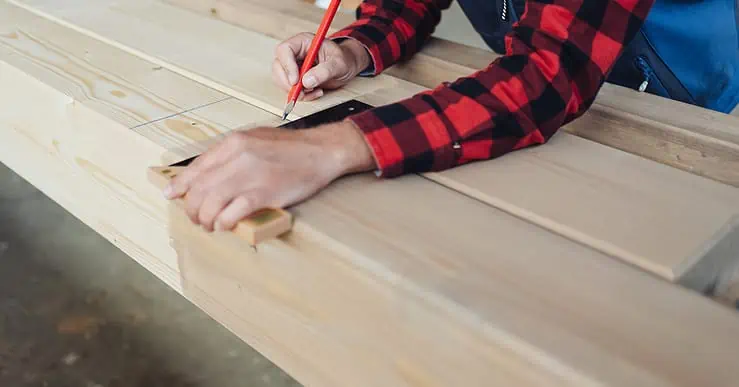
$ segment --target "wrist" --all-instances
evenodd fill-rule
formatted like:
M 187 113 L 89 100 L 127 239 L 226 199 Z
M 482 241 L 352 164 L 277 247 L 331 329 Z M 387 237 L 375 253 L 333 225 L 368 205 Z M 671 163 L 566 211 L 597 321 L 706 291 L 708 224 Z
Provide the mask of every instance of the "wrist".
M 355 65 L 354 76 L 359 74 L 370 66 L 372 60 L 369 51 L 358 41 L 352 38 L 347 38 L 338 43 L 352 58 Z
M 350 120 L 345 120 L 341 122 L 329 124 L 316 128 L 322 139 L 321 141 L 328 157 L 331 168 L 337 176 L 342 176 L 347 174 L 371 171 L 377 168 L 377 164 L 369 146 L 359 128 Z

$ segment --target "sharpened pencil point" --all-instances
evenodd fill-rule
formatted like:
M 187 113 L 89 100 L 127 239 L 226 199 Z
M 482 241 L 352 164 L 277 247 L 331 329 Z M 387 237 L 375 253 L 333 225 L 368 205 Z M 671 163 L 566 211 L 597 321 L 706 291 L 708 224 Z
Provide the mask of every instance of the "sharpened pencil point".
M 290 101 L 286 106 L 283 114 L 282 119 L 284 121 L 286 120 L 288 116 L 291 112 L 295 105 L 295 102 Z

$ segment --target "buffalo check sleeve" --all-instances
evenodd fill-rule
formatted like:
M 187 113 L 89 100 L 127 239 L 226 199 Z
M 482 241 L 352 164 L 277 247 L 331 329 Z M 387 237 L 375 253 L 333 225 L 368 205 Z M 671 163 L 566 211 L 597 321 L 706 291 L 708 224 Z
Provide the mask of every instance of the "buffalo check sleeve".
M 545 143 L 559 128 L 580 116 L 591 106 L 607 75 L 625 46 L 638 33 L 654 0 L 561 0 L 539 1 L 526 1 L 526 11 L 506 38 L 506 53 L 479 71 L 398 102 L 374 108 L 350 117 L 364 135 L 373 152 L 381 176 L 389 177 L 410 173 L 442 170 L 477 160 L 490 159 L 532 145 Z M 432 32 L 439 20 L 441 10 L 449 6 L 449 0 L 365 0 L 357 11 L 358 20 L 333 36 L 356 39 L 369 50 L 374 67 L 373 74 L 378 74 L 391 65 L 415 53 Z

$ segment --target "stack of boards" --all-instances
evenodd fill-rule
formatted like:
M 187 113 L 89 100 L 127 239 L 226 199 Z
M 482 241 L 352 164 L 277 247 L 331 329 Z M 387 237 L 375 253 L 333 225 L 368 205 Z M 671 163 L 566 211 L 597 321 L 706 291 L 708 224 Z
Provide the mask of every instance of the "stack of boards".
M 298 0 L 168 0 L 12 0 L 0 2 L 0 134 L 0 160 L 307 386 L 739 386 L 739 314 L 700 293 L 710 290 L 739 261 L 739 184 L 737 118 L 607 85 L 593 110 L 558 134 L 547 145 L 447 171 L 382 180 L 368 174 L 343 178 L 309 201 L 289 209 L 296 219 L 291 232 L 253 249 L 229 233 L 208 234 L 194 226 L 147 181 L 146 168 L 178 161 L 196 154 L 231 130 L 278 123 L 285 96 L 272 83 L 269 73 L 275 44 L 295 32 L 314 30 L 321 12 Z M 292 119 L 353 99 L 377 105 L 405 98 L 442 80 L 457 78 L 493 55 L 436 40 L 416 59 L 373 79 L 359 79 L 313 103 L 299 103 Z

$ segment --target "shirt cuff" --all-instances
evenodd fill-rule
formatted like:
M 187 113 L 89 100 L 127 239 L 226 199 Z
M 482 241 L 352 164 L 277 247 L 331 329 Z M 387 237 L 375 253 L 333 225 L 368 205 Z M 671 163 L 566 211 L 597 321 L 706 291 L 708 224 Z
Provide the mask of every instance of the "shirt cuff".
M 358 42 L 366 49 L 371 58 L 369 67 L 360 73 L 361 76 L 375 76 L 381 73 L 385 68 L 381 60 L 381 56 L 378 50 L 376 43 L 362 34 L 357 32 L 350 26 L 333 34 L 329 39 L 337 41 L 348 39 L 352 39 Z
M 370 148 L 378 168 L 376 176 L 389 178 L 411 173 L 420 173 L 446 169 L 459 164 L 460 148 L 455 141 L 450 141 L 448 129 L 441 124 L 440 119 L 436 113 L 428 112 L 418 115 L 418 111 L 425 108 L 424 103 L 417 99 L 403 101 L 371 109 L 348 117 L 362 133 L 367 144 Z M 396 113 L 404 111 L 412 115 L 405 119 L 399 120 Z M 397 121 L 391 125 L 387 123 Z
M 394 177 L 402 174 L 403 172 L 399 162 L 399 149 L 392 139 L 383 136 L 383 131 L 388 131 L 385 129 L 376 129 L 385 126 L 377 116 L 369 112 L 364 112 L 347 117 L 347 119 L 354 123 L 362 134 L 374 157 L 378 169 L 375 172 L 376 176 L 381 177 Z

